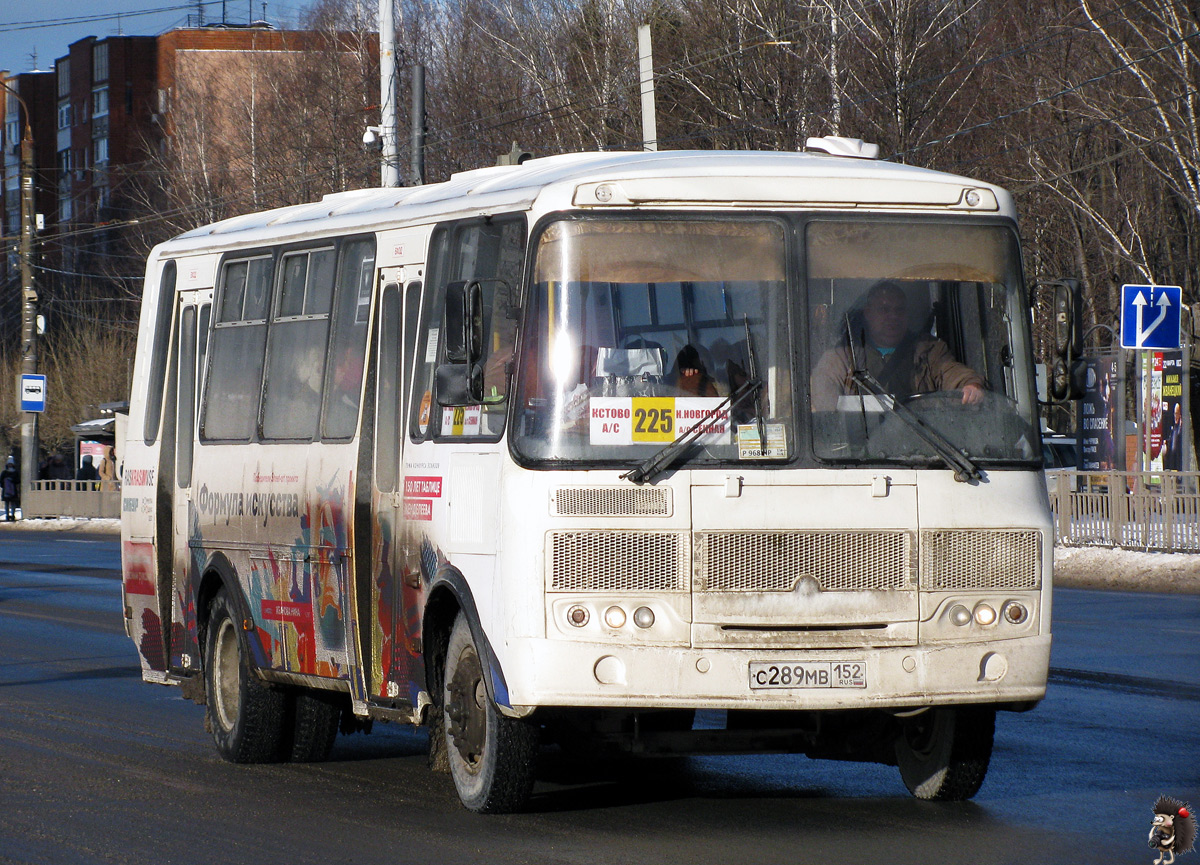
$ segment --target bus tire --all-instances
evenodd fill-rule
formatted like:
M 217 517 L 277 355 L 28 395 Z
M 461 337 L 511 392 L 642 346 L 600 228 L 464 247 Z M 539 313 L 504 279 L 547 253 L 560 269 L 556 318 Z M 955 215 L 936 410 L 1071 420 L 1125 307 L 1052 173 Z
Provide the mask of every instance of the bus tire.
M 970 799 L 979 791 L 986 775 L 994 742 L 995 708 L 987 706 L 935 707 L 921 714 L 903 721 L 895 743 L 895 754 L 901 777 L 909 791 L 917 798 L 926 800 L 959 801 Z
M 289 762 L 322 762 L 328 757 L 333 747 L 340 725 L 342 713 L 342 702 L 339 695 L 331 692 L 305 689 L 296 692 L 292 698 L 293 704 L 290 747 L 284 755 Z
M 450 772 L 461 801 L 467 809 L 477 813 L 506 813 L 518 811 L 525 805 L 532 791 L 539 731 L 529 720 L 504 717 L 487 694 L 482 663 L 465 616 L 459 612 L 449 638 L 443 681 L 442 714 Z
M 206 699 L 205 726 L 210 732 L 220 754 L 227 760 L 237 763 L 261 763 L 279 761 L 286 706 L 286 694 L 269 687 L 254 675 L 250 667 L 247 637 L 240 626 L 241 619 L 223 588 L 214 597 L 207 626 L 205 663 Z

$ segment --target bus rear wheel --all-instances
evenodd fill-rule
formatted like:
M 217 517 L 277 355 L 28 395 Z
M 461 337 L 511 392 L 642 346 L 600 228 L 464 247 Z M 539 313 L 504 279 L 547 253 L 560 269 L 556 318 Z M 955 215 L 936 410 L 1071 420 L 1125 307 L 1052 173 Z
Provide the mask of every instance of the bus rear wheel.
M 247 637 L 239 626 L 240 618 L 226 592 L 222 589 L 212 601 L 207 632 L 205 661 L 206 707 L 205 726 L 210 732 L 220 754 L 227 760 L 237 763 L 275 762 L 279 760 L 287 699 L 284 693 L 270 688 L 256 677 L 250 667 Z
M 506 813 L 520 810 L 526 803 L 532 790 L 539 729 L 527 720 L 506 717 L 499 712 L 487 693 L 483 666 L 466 618 L 460 612 L 451 631 L 444 668 L 442 713 L 450 772 L 461 801 L 467 809 L 479 813 Z
M 979 791 L 987 772 L 994 741 L 995 709 L 987 706 L 936 707 L 901 722 L 901 729 L 895 743 L 895 754 L 901 777 L 909 791 L 917 798 L 926 800 L 959 801 L 970 799 Z
M 291 719 L 290 742 L 284 742 L 284 759 L 294 762 L 321 762 L 327 759 L 332 749 L 339 730 L 343 708 L 339 694 L 333 692 L 303 689 L 290 696 Z

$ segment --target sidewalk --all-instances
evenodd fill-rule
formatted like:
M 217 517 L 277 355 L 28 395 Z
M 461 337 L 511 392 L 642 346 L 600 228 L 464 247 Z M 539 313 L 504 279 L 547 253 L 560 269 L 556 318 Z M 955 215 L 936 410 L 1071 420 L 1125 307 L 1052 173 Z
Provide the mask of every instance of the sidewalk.
M 68 531 L 120 536 L 120 519 L 94 519 L 61 517 L 57 518 L 21 519 L 18 508 L 18 519 L 13 522 L 4 521 L 2 511 L 0 511 L 0 535 L 8 531 Z

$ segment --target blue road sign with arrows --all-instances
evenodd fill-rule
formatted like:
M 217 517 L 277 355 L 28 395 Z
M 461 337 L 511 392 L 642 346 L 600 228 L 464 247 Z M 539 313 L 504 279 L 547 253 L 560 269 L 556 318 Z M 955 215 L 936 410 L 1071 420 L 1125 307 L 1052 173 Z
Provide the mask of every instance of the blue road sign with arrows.
M 1157 350 L 1176 349 L 1180 347 L 1180 329 L 1182 298 L 1182 291 L 1179 286 L 1123 285 L 1122 290 L 1121 335 L 1121 347 L 1129 349 L 1152 349 Z

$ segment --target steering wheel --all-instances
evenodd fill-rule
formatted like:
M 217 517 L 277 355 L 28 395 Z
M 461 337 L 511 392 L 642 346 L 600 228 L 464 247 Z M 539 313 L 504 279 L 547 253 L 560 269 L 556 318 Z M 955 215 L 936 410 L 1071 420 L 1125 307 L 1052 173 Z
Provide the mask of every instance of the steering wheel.
M 900 403 L 905 405 L 934 406 L 951 405 L 978 408 L 982 408 L 990 404 L 1000 403 L 1014 412 L 1018 412 L 1019 404 L 1014 398 L 1002 392 L 990 390 L 984 390 L 984 399 L 980 402 L 973 405 L 962 403 L 962 389 L 952 389 L 948 390 L 928 391 L 915 393 L 901 399 Z

